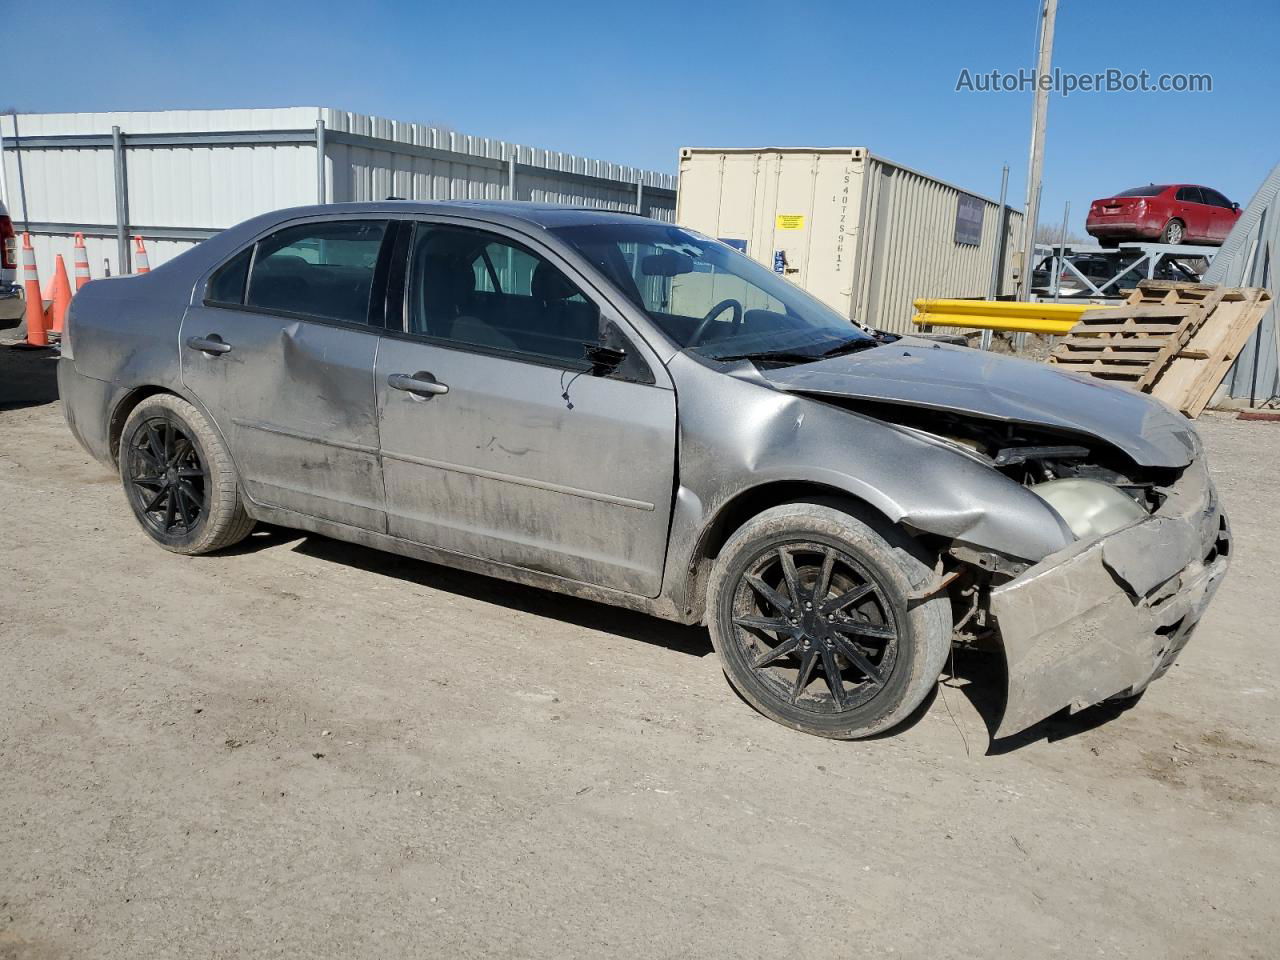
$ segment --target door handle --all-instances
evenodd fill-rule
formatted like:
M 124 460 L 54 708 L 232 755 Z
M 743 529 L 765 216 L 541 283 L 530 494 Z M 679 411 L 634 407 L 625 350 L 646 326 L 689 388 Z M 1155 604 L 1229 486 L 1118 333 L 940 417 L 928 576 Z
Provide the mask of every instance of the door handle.
M 207 337 L 193 337 L 187 340 L 188 348 L 201 352 L 207 355 L 221 355 L 232 351 L 232 346 L 224 341 L 216 334 L 212 334 Z
M 436 395 L 443 395 L 449 392 L 448 386 L 436 380 L 431 373 L 424 371 L 419 371 L 411 375 L 407 374 L 393 374 L 388 376 L 387 382 L 390 388 L 407 392 L 419 399 L 427 400 Z

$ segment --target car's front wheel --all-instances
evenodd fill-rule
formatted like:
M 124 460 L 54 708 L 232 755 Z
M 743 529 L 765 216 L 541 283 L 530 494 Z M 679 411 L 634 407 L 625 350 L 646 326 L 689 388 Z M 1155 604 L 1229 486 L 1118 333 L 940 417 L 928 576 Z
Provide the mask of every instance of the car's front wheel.
M 802 732 L 849 740 L 882 732 L 903 720 L 923 701 L 939 677 L 951 644 L 951 605 L 945 593 L 914 602 L 910 596 L 932 581 L 933 572 L 914 543 L 892 528 L 881 532 L 831 504 L 795 503 L 766 510 L 739 529 L 720 552 L 709 585 L 707 618 L 711 636 L 727 677 L 744 698 L 766 716 Z
M 242 503 L 234 465 L 222 439 L 196 407 L 177 396 L 161 394 L 144 399 L 128 416 L 121 435 L 119 463 L 121 478 L 130 507 L 145 532 L 162 547 L 173 552 L 191 555 L 208 553 L 237 543 L 250 533 L 254 524 Z

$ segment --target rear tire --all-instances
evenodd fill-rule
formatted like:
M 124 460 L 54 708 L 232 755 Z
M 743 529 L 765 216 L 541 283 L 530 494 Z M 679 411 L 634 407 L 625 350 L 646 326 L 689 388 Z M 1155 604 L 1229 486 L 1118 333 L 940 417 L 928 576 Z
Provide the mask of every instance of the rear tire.
M 1160 242 L 1165 244 L 1180 245 L 1185 242 L 1185 225 L 1179 220 L 1175 218 L 1170 220 L 1166 225 L 1160 236 Z
M 715 563 L 708 588 L 707 624 L 725 674 L 737 691 L 761 713 L 795 730 L 829 738 L 852 739 L 870 736 L 900 723 L 922 703 L 938 679 L 950 648 L 952 625 L 950 601 L 945 593 L 913 603 L 909 595 L 932 582 L 933 572 L 919 546 L 894 528 L 877 529 L 830 504 L 806 502 L 773 507 L 744 524 L 726 543 Z
M 119 469 L 128 502 L 143 530 L 164 549 L 187 556 L 208 553 L 236 544 L 250 533 L 255 523 L 244 509 L 234 464 L 220 436 L 196 407 L 175 395 L 161 394 L 144 399 L 129 415 L 122 430 L 119 455 Z

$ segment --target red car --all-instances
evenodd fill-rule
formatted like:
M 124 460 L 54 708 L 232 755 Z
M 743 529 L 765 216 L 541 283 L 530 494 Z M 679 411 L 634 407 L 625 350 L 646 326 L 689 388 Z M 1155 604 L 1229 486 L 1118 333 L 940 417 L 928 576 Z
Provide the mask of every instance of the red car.
M 1152 185 L 1124 190 L 1110 197 L 1093 201 L 1086 222 L 1086 231 L 1105 246 L 1115 246 L 1121 241 L 1157 240 L 1163 243 L 1221 245 L 1241 214 L 1240 206 L 1213 189 L 1190 184 Z

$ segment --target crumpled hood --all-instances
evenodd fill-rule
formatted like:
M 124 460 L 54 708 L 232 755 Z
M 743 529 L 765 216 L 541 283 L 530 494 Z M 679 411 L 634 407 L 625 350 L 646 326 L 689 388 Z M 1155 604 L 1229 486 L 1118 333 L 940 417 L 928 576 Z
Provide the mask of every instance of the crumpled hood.
M 790 392 L 872 400 L 963 413 L 998 420 L 1058 428 L 1098 438 L 1125 452 L 1140 466 L 1180 468 L 1190 463 L 1198 446 L 1193 427 L 1182 416 L 1150 396 L 1090 379 L 1060 372 L 1049 365 L 931 341 L 905 338 L 873 348 L 812 363 L 760 371 L 763 377 L 778 388 Z

